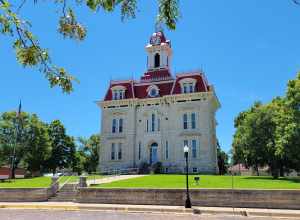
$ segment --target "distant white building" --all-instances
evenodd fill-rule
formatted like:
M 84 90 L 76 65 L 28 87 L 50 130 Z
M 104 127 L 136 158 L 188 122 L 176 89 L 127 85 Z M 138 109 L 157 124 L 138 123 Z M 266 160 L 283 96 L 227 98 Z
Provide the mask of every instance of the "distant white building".
M 219 170 L 217 166 L 216 131 L 216 125 L 215 114 L 220 105 L 212 85 L 209 85 L 204 75 L 201 71 L 181 73 L 173 77 L 170 71 L 170 66 L 172 55 L 171 42 L 165 38 L 164 32 L 159 31 L 152 35 L 149 43 L 146 47 L 147 55 L 147 70 L 139 81 L 131 80 L 111 81 L 103 101 L 99 101 L 98 105 L 102 109 L 101 132 L 100 168 L 101 170 L 139 167 L 141 163 L 146 162 L 150 164 L 162 162 L 165 172 L 183 172 L 185 165 L 183 146 L 188 145 L 190 149 L 190 172 L 198 172 L 215 173 Z

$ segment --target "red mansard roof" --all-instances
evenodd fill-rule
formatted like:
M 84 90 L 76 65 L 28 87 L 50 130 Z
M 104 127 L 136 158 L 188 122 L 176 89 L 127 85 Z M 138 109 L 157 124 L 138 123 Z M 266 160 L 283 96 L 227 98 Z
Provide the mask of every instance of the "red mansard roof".
M 158 87 L 159 91 L 159 97 L 176 94 L 181 94 L 180 80 L 187 78 L 191 78 L 196 80 L 196 92 L 205 92 L 210 91 L 210 87 L 207 82 L 204 75 L 202 73 L 198 72 L 180 74 L 176 75 L 176 79 L 173 79 L 169 71 L 165 69 L 163 70 L 159 70 L 147 72 L 142 76 L 140 81 L 127 80 L 123 81 L 115 81 L 111 82 L 108 90 L 105 96 L 104 101 L 112 100 L 112 92 L 111 88 L 115 86 L 123 86 L 126 88 L 125 95 L 125 99 L 137 98 L 140 99 L 150 98 L 147 90 L 149 86 L 154 85 Z
M 173 82 L 171 81 L 172 82 L 158 83 L 152 83 L 139 85 L 135 85 L 134 87 L 134 91 L 136 95 L 136 98 L 142 99 L 147 98 L 152 98 L 148 96 L 147 88 L 152 85 L 156 85 L 159 89 L 159 95 L 158 97 L 166 96 L 171 94 L 171 91 L 173 86 Z
M 154 81 L 167 80 L 172 79 L 172 77 L 168 69 L 163 69 L 159 70 L 149 71 L 143 74 L 145 75 L 141 77 L 141 81 Z
M 132 84 L 133 86 L 133 80 L 128 80 L 126 81 L 119 81 L 119 82 L 117 81 L 111 82 L 108 90 L 106 94 L 104 99 L 105 101 L 110 100 L 112 100 L 112 92 L 111 88 L 113 88 L 115 86 L 124 86 L 126 88 L 125 93 L 125 99 L 127 99 L 134 98 L 133 89 Z
M 181 74 L 176 76 L 176 80 L 172 95 L 173 94 L 179 94 L 181 93 L 180 80 L 184 79 L 185 78 L 191 78 L 196 80 L 196 84 L 195 88 L 196 92 L 207 92 L 209 90 L 205 79 L 204 78 L 203 74 L 195 73 L 189 73 L 185 74 Z

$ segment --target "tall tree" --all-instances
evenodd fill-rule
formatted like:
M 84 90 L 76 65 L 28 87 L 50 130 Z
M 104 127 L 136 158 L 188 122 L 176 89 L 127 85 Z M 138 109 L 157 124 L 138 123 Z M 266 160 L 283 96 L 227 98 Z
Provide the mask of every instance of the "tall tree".
M 266 144 L 266 140 L 260 139 L 261 135 L 265 136 L 264 127 L 269 125 L 262 126 L 267 123 L 267 118 L 263 119 L 262 111 L 262 105 L 259 103 L 255 103 L 250 110 L 240 113 L 238 117 L 235 120 L 235 125 L 236 131 L 234 135 L 233 146 L 233 150 L 235 161 L 242 162 L 248 167 L 254 167 L 255 170 L 258 171 L 258 167 L 264 165 L 266 156 L 266 150 L 265 146 Z
M 222 150 L 219 144 L 219 142 L 217 142 L 217 157 L 218 161 L 219 175 L 223 175 L 227 173 L 229 164 L 229 158 L 227 154 Z
M 234 137 L 233 144 L 234 160 L 237 162 L 241 162 L 248 166 L 252 166 L 257 170 L 258 166 L 268 165 L 271 171 L 273 177 L 283 176 L 285 172 L 291 169 L 300 170 L 300 111 L 299 107 L 300 93 L 300 75 L 299 73 L 295 80 L 289 81 L 286 96 L 273 98 L 272 102 L 263 105 L 260 103 L 255 104 L 250 110 L 240 113 L 235 120 L 236 131 Z
M 54 175 L 56 172 L 57 168 L 61 168 L 68 167 L 70 161 L 73 153 L 72 148 L 75 144 L 73 138 L 69 137 L 66 133 L 66 130 L 62 123 L 58 120 L 55 120 L 48 125 L 49 131 L 50 140 L 52 148 L 52 149 L 50 158 L 45 163 L 48 169 L 50 169 Z
M 16 57 L 19 63 L 26 67 L 37 67 L 49 82 L 51 87 L 56 86 L 61 87 L 63 91 L 68 93 L 73 90 L 73 81 L 77 80 L 63 68 L 59 67 L 52 63 L 48 50 L 41 46 L 36 36 L 31 32 L 32 22 L 22 18 L 21 13 L 25 5 L 30 3 L 26 0 L 19 1 L 13 0 L 0 0 L 0 33 L 11 37 L 13 42 L 13 47 L 16 53 Z M 53 3 L 60 7 L 58 32 L 62 34 L 66 38 L 75 39 L 81 41 L 85 39 L 87 32 L 86 28 L 78 22 L 75 13 L 75 8 L 87 6 L 91 11 L 96 12 L 103 10 L 107 12 L 111 12 L 118 8 L 121 10 L 121 19 L 123 20 L 136 17 L 137 4 L 137 0 L 74 0 L 70 1 L 64 0 L 57 0 Z M 158 4 L 158 21 L 166 24 L 171 29 L 175 29 L 179 15 L 178 4 L 178 0 L 157 0 Z M 34 0 L 33 3 L 37 5 L 41 2 L 38 0 Z
M 28 127 L 26 130 L 27 135 L 25 140 L 24 149 L 24 154 L 22 160 L 24 160 L 24 163 L 28 170 L 34 175 L 39 175 L 41 170 L 43 169 L 44 162 L 50 157 L 51 149 L 51 144 L 49 136 L 48 131 L 47 125 L 44 122 L 40 121 L 37 115 L 33 114 L 30 118 Z
M 26 144 L 26 140 L 28 135 L 27 131 L 30 123 L 30 117 L 31 117 L 28 113 L 22 112 L 19 117 L 20 117 L 21 121 L 19 119 L 17 113 L 13 111 L 14 112 L 5 112 L 0 115 L 0 165 L 11 165 L 12 161 L 15 164 L 13 167 L 17 167 L 23 157 L 25 151 L 24 148 Z M 22 129 L 20 129 L 19 137 L 17 141 L 17 129 L 20 123 L 22 123 Z M 12 160 L 13 154 L 15 154 L 14 162 Z
M 279 102 L 279 108 L 277 107 L 278 110 L 276 112 L 278 113 L 277 122 L 278 126 L 276 143 L 277 143 L 279 149 L 283 149 L 285 153 L 286 162 L 289 168 L 296 169 L 294 170 L 300 171 L 300 72 L 294 80 L 290 80 L 288 83 L 286 95 L 283 102 Z
M 81 137 L 79 140 L 80 145 L 79 150 L 82 151 L 85 158 L 84 167 L 85 171 L 90 172 L 88 173 L 95 172 L 96 172 L 99 163 L 99 159 L 100 139 L 100 135 L 93 135 L 86 139 Z

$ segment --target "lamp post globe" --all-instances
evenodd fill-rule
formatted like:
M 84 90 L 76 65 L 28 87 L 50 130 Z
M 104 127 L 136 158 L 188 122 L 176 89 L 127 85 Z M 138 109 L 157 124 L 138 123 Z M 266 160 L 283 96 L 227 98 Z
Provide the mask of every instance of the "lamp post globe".
M 186 144 L 183 149 L 185 158 L 186 160 L 186 195 L 185 208 L 191 208 L 192 206 L 189 193 L 189 189 L 188 176 L 189 174 L 188 169 L 189 171 L 188 166 L 188 156 L 189 148 Z
M 186 144 L 183 149 L 184 151 L 184 153 L 188 153 L 189 152 L 189 148 Z

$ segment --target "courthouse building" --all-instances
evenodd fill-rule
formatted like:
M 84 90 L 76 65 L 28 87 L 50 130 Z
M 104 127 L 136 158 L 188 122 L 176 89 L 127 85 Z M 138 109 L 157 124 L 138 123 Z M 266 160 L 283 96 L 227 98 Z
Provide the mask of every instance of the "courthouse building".
M 101 171 L 112 169 L 123 169 L 137 167 L 142 163 L 153 164 L 160 161 L 163 166 L 164 172 L 183 172 L 185 165 L 183 147 L 188 144 L 189 150 L 190 172 L 216 173 L 218 169 L 217 164 L 217 153 L 216 122 L 215 115 L 220 105 L 215 93 L 213 86 L 209 84 L 203 72 L 199 71 L 186 72 L 173 75 L 171 71 L 172 49 L 171 44 L 162 31 L 156 31 L 151 37 L 145 48 L 147 53 L 147 70 L 139 80 L 127 80 L 111 81 L 103 101 L 99 101 L 98 104 L 102 111 L 101 132 L 100 167 Z

